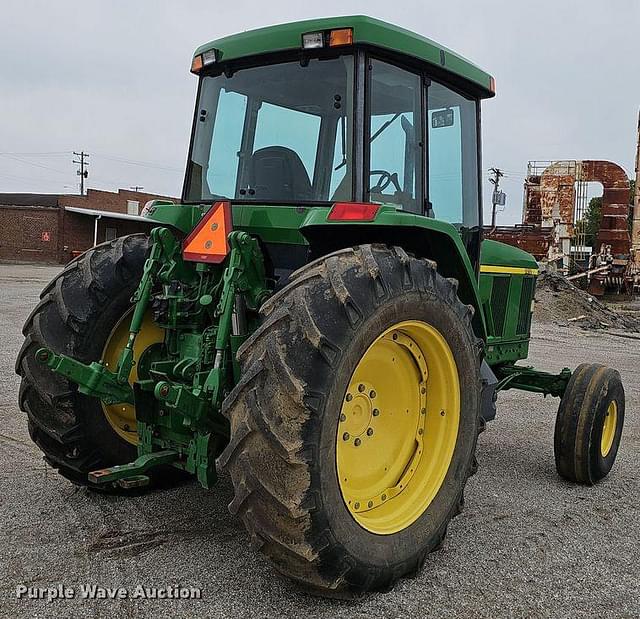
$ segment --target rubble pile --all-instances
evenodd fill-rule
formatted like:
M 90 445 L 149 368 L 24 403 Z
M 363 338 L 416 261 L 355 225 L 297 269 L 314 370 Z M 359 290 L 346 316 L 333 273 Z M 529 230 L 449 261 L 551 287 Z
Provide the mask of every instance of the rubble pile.
M 539 275 L 537 282 L 535 299 L 534 320 L 541 322 L 569 325 L 573 324 L 584 329 L 611 329 L 640 332 L 640 318 L 616 311 L 584 291 L 576 287 L 561 275 L 546 270 Z

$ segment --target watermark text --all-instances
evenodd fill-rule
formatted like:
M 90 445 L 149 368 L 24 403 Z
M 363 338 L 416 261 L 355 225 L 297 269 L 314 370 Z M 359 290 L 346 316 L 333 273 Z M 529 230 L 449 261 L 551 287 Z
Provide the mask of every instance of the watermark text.
M 165 587 L 159 587 L 139 585 L 132 587 L 109 587 L 92 584 L 83 584 L 76 587 L 60 584 L 48 587 L 37 587 L 21 584 L 16 587 L 16 599 L 43 600 L 49 603 L 58 600 L 72 599 L 105 600 L 146 599 L 164 599 L 168 600 L 191 599 L 202 599 L 202 590 L 197 587 L 188 587 L 177 585 L 173 585 Z

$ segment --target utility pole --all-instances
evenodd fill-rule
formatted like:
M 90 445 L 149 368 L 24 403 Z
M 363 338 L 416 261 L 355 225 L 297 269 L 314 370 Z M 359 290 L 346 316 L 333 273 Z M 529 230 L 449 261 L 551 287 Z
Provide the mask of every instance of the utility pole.
M 74 151 L 73 154 L 79 158 L 79 160 L 73 160 L 73 163 L 77 164 L 81 167 L 77 171 L 77 175 L 80 176 L 80 189 L 81 195 L 85 195 L 84 192 L 84 182 L 88 175 L 88 170 L 86 169 L 89 165 L 85 161 L 90 155 L 82 151 L 78 153 Z
M 499 184 L 500 178 L 504 176 L 504 173 L 498 168 L 492 167 L 489 171 L 493 174 L 493 178 L 488 179 L 495 186 L 492 195 L 492 218 L 491 227 L 496 228 L 496 213 L 498 205 L 504 206 L 506 197 L 504 193 L 499 190 Z

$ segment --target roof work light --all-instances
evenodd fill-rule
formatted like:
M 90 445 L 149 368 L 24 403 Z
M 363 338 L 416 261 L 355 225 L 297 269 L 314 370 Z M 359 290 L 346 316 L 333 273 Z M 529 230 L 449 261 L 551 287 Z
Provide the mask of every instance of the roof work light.
M 192 63 L 191 68 L 191 72 L 197 74 L 205 67 L 215 63 L 218 61 L 218 49 L 210 49 L 194 57 Z
M 341 28 L 332 30 L 307 33 L 302 35 L 302 47 L 305 49 L 318 49 L 328 47 L 335 47 L 353 44 L 353 28 Z

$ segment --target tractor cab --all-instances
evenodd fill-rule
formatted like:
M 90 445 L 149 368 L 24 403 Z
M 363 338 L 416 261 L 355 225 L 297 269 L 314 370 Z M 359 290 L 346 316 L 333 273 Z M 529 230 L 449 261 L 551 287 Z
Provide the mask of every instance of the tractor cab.
M 461 230 L 473 264 L 478 262 L 481 209 L 479 181 L 480 99 L 493 95 L 493 79 L 453 53 L 420 36 L 366 17 L 348 17 L 274 27 L 266 33 L 259 30 L 245 34 L 244 49 L 272 47 L 277 37 L 281 51 L 241 55 L 228 40 L 214 41 L 197 50 L 191 70 L 200 77 L 183 201 L 190 204 L 229 199 L 235 205 L 250 205 L 310 207 L 347 202 L 391 204 L 398 210 L 451 223 Z

